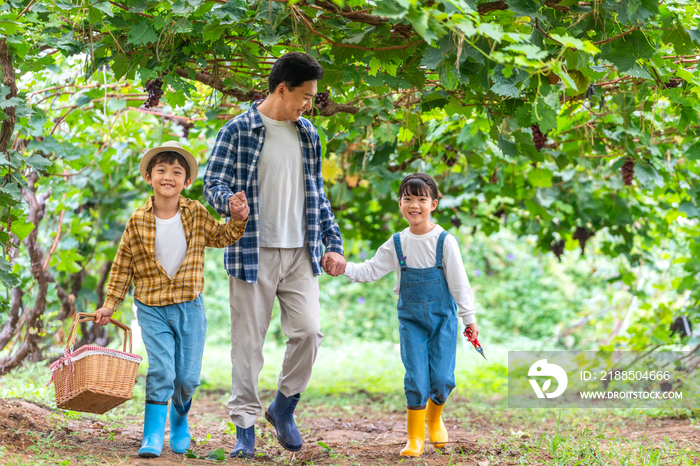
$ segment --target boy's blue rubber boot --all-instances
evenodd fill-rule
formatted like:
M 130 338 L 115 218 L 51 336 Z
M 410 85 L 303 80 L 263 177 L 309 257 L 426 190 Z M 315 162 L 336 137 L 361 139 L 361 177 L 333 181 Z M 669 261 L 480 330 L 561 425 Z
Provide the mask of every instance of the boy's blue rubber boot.
M 138 451 L 138 456 L 146 458 L 157 457 L 161 456 L 164 438 L 165 425 L 168 407 L 167 404 L 156 404 L 146 403 L 145 408 L 145 414 L 142 446 Z
M 184 414 L 180 413 L 175 404 L 171 402 L 170 409 L 170 444 L 172 452 L 178 454 L 183 454 L 189 449 L 191 440 L 190 430 L 188 424 L 187 414 L 191 405 L 191 399 L 183 409 Z
M 266 419 L 275 427 L 278 441 L 282 447 L 290 451 L 299 451 L 302 447 L 303 441 L 300 433 L 295 423 L 293 414 L 300 397 L 299 393 L 290 397 L 285 397 L 278 389 L 275 399 L 269 407 L 265 414 Z
M 236 433 L 237 441 L 235 446 L 229 457 L 247 458 L 249 459 L 254 458 L 255 454 L 254 450 L 255 444 L 255 427 L 254 425 L 248 428 L 242 428 L 236 425 Z

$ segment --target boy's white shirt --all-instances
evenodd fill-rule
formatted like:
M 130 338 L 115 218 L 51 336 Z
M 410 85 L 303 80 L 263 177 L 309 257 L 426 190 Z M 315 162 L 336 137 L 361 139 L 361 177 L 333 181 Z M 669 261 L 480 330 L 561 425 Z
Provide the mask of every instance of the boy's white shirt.
M 187 252 L 187 244 L 185 231 L 182 222 L 179 210 L 174 217 L 166 220 L 160 219 L 154 215 L 156 224 L 155 247 L 154 253 L 157 260 L 170 277 L 174 278 L 183 262 Z
M 460 250 L 457 242 L 453 235 L 448 235 L 445 239 L 443 247 L 443 265 L 449 290 L 458 307 L 459 315 L 466 326 L 476 321 L 473 294 L 463 264 Z M 394 288 L 394 292 L 397 296 L 400 290 L 401 270 L 392 237 L 379 248 L 373 258 L 360 263 L 354 263 L 348 262 L 344 275 L 348 277 L 351 282 L 367 282 L 376 281 L 393 270 L 397 272 L 397 282 Z M 432 231 L 423 235 L 415 235 L 407 228 L 400 233 L 401 245 L 407 266 L 413 268 L 427 268 L 436 266 L 436 250 L 439 237 L 444 229 L 437 224 Z

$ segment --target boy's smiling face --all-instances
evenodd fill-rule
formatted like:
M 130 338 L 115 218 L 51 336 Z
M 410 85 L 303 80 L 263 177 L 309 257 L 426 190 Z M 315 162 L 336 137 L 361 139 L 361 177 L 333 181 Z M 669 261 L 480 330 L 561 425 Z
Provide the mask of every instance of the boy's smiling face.
M 146 172 L 146 179 L 148 184 L 152 186 L 154 190 L 154 194 L 158 197 L 166 199 L 179 196 L 183 189 L 187 188 L 191 182 L 190 178 L 186 178 L 186 169 L 176 160 L 171 164 L 164 162 L 157 163 L 152 169 L 150 175 Z
M 417 195 L 406 192 L 399 200 L 399 206 L 402 214 L 409 223 L 411 231 L 416 234 L 423 234 L 425 229 L 430 230 L 430 213 L 436 209 L 438 203 L 437 199 L 432 199 L 428 194 L 421 194 Z

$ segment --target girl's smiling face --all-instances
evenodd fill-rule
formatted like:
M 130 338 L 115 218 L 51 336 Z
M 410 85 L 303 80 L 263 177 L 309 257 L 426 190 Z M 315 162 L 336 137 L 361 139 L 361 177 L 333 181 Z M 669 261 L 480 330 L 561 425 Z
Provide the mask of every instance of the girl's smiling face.
M 431 213 L 436 209 L 438 203 L 438 199 L 433 199 L 425 193 L 421 194 L 413 194 L 407 191 L 399 200 L 399 205 L 402 215 L 409 223 L 410 231 L 415 234 L 424 234 L 432 230 L 432 224 L 430 220 Z

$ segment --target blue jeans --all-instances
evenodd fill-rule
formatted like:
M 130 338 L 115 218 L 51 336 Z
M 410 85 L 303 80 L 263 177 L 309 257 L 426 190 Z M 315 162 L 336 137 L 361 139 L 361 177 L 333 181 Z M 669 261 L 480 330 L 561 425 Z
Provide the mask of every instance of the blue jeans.
M 146 402 L 167 403 L 170 398 L 179 409 L 185 408 L 199 385 L 207 322 L 201 293 L 195 300 L 166 306 L 148 306 L 135 299 L 135 303 L 138 309 L 137 317 L 148 356 L 149 365 L 146 381 Z
M 401 357 L 406 370 L 404 385 L 407 406 L 411 408 L 425 407 L 429 397 L 436 404 L 440 405 L 444 403 L 455 386 L 455 368 L 458 333 L 457 307 L 449 291 L 442 264 L 443 243 L 448 232 L 443 232 L 438 241 L 436 253 L 436 266 L 427 268 L 411 268 L 404 265 L 399 234 L 394 235 L 395 248 L 401 264 L 401 279 L 398 306 Z

